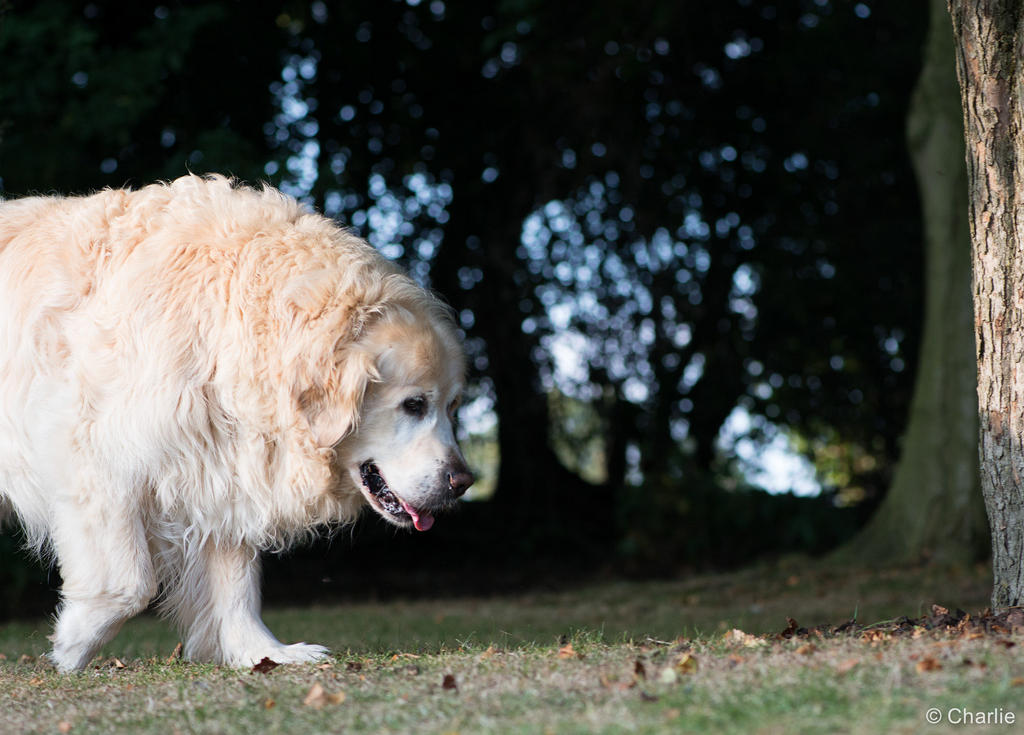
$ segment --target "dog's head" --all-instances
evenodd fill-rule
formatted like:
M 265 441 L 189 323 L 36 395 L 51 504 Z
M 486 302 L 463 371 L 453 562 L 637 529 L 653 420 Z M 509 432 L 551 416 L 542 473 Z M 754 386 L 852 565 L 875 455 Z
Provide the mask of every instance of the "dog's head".
M 474 482 L 455 437 L 455 416 L 462 394 L 464 368 L 462 351 L 447 324 L 408 312 L 403 318 L 387 320 L 372 328 L 361 344 L 372 356 L 376 375 L 367 386 L 355 426 L 339 447 L 338 458 L 371 507 L 390 523 L 423 531 L 432 527 L 434 513 L 453 504 Z
M 464 356 L 447 312 L 423 291 L 413 303 L 376 308 L 352 330 L 358 333 L 356 340 L 344 340 L 337 347 L 329 377 L 298 397 L 318 446 L 332 449 L 337 473 L 360 491 L 368 504 L 381 516 L 395 525 L 426 531 L 432 526 L 434 513 L 454 504 L 474 481 L 455 438 L 455 417 L 464 385 Z
M 394 525 L 425 531 L 432 527 L 434 513 L 454 504 L 474 481 L 455 438 L 455 414 L 464 387 L 465 357 L 448 309 L 431 295 L 363 245 L 348 243 L 347 248 L 362 247 L 364 273 L 346 283 L 334 269 L 313 270 L 282 293 L 287 323 L 294 324 L 298 337 L 284 340 L 293 352 L 284 362 L 295 367 L 288 399 L 301 415 L 292 422 L 307 449 L 297 453 L 318 464 L 317 457 L 330 457 L 331 476 L 342 485 L 333 492 L 357 491 L 376 512 Z

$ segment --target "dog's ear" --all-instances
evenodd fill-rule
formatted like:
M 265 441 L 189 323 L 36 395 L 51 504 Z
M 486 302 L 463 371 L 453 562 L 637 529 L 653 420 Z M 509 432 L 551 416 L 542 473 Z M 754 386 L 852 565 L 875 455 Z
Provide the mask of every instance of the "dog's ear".
M 323 365 L 300 386 L 296 396 L 300 412 L 308 423 L 316 445 L 321 448 L 333 447 L 356 427 L 366 389 L 370 383 L 379 377 L 372 355 L 365 350 L 354 347 L 337 351 L 333 356 L 332 365 Z

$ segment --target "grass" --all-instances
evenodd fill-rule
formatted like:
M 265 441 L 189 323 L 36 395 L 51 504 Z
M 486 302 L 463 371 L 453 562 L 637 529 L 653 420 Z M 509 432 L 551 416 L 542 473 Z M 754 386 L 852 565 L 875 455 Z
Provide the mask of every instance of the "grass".
M 963 718 L 996 717 L 1001 731 L 1019 729 L 1024 718 L 1024 643 L 1019 632 L 973 637 L 918 631 L 911 635 L 780 639 L 788 616 L 806 625 L 843 622 L 857 612 L 862 623 L 927 612 L 933 602 L 974 611 L 986 606 L 988 579 L 982 569 L 902 569 L 867 572 L 795 563 L 669 582 L 608 583 L 508 598 L 409 601 L 267 611 L 267 623 L 284 640 L 306 639 L 330 645 L 336 653 L 323 665 L 281 666 L 264 673 L 168 660 L 178 638 L 160 621 L 146 616 L 129 624 L 84 674 L 58 675 L 38 657 L 47 649 L 48 622 L 7 624 L 0 632 L 0 733 L 284 733 L 327 732 L 420 733 L 763 732 L 767 733 L 918 732 L 927 729 L 926 710 L 937 707 L 947 729 L 963 729 Z

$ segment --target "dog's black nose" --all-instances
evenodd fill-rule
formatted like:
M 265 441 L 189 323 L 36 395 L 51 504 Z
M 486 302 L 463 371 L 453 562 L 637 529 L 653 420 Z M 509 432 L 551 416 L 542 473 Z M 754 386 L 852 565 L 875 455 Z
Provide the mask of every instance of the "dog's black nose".
M 473 483 L 475 479 L 471 472 L 464 468 L 447 473 L 450 489 L 452 490 L 454 497 L 461 497 Z

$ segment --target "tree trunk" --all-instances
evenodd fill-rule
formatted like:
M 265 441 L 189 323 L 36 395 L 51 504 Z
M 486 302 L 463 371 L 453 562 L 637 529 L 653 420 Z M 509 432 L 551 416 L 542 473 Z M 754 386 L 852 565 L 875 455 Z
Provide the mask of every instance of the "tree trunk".
M 866 529 L 852 544 L 857 556 L 882 560 L 909 561 L 924 557 L 952 561 L 973 561 L 986 553 L 988 536 L 978 478 L 977 445 L 976 379 L 971 318 L 971 265 L 966 205 L 967 177 L 964 159 L 962 117 L 955 74 L 955 52 L 945 0 L 931 0 L 929 25 L 922 70 L 911 101 L 907 128 L 908 144 L 918 182 L 924 228 L 926 284 L 924 330 L 913 397 L 901 457 L 890 490 Z
M 969 190 L 969 222 L 973 246 L 975 331 L 978 360 L 979 451 L 982 468 L 981 485 L 991 527 L 994 575 L 993 608 L 1024 604 L 1024 395 L 1024 263 L 1021 236 L 1024 219 L 1021 214 L 1024 203 L 1024 98 L 1024 71 L 1019 50 L 1024 42 L 1024 5 L 1018 0 L 950 0 L 965 128 Z

